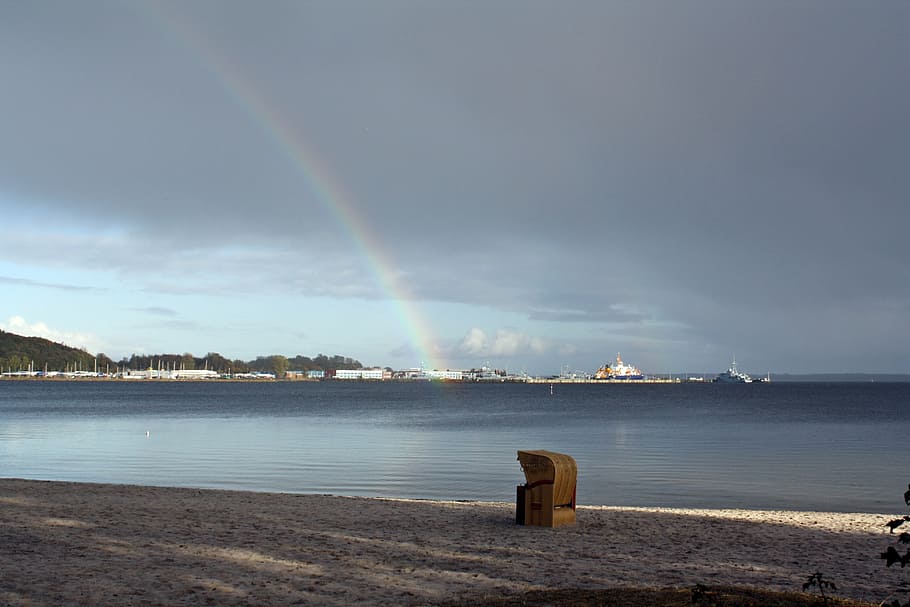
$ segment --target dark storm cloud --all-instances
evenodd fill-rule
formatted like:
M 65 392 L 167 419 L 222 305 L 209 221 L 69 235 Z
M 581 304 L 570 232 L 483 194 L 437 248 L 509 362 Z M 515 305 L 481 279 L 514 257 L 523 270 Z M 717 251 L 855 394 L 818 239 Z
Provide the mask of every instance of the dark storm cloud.
M 910 6 L 905 2 L 691 2 L 674 3 L 428 2 L 269 3 L 268 10 L 242 2 L 162 4 L 140 9 L 118 4 L 4 4 L 0 21 L 0 189 L 58 217 L 77 216 L 87 224 L 122 229 L 156 250 L 163 265 L 179 266 L 190 252 L 196 269 L 226 266 L 210 253 L 231 243 L 240 250 L 215 283 L 156 283 L 161 290 L 274 288 L 340 297 L 379 297 L 348 228 L 338 221 L 332 196 L 363 222 L 415 295 L 426 300 L 491 305 L 546 322 L 600 322 L 604 327 L 669 326 L 663 337 L 730 347 L 747 342 L 767 361 L 794 336 L 819 358 L 854 346 L 863 356 L 898 356 L 910 333 L 900 321 L 910 299 L 907 193 L 910 189 L 910 80 L 906 76 Z M 277 260 L 330 260 L 334 271 L 249 272 L 265 264 L 255 249 Z M 109 261 L 127 272 L 136 256 L 114 254 Z M 320 163 L 312 165 L 281 137 L 307 149 Z M 457 281 L 437 270 L 459 267 Z

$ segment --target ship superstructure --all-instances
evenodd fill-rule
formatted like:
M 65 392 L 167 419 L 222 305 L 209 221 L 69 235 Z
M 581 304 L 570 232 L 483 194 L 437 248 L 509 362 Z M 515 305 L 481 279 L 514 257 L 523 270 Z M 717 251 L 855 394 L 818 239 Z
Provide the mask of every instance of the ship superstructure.
M 745 373 L 738 370 L 736 364 L 736 360 L 734 358 L 728 370 L 718 375 L 713 381 L 717 383 L 752 383 L 753 381 L 752 377 Z
M 599 368 L 595 374 L 595 379 L 604 380 L 640 380 L 644 378 L 641 370 L 634 366 L 625 364 L 622 360 L 619 352 L 614 363 L 608 363 Z

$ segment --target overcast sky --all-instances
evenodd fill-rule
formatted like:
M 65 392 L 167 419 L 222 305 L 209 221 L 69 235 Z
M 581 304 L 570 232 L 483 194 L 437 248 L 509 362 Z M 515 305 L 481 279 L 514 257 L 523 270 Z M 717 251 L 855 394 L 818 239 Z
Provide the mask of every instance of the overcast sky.
M 343 354 L 369 365 L 467 368 L 483 364 L 546 375 L 565 367 L 590 372 L 617 354 L 648 372 L 724 370 L 735 354 L 740 367 L 752 372 L 910 372 L 910 2 L 903 1 L 470 1 L 392 0 L 128 2 L 0 1 L 0 329 L 50 338 L 117 358 L 135 352 L 218 352 L 232 359 L 272 354 Z

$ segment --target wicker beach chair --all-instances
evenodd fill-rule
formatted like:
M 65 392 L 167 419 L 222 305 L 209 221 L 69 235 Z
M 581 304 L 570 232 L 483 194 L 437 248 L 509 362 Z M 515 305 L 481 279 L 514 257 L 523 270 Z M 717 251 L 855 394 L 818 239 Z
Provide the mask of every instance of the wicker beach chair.
M 569 455 L 543 450 L 517 451 L 519 461 L 526 478 L 526 484 L 517 486 L 516 523 L 524 525 L 555 527 L 576 522 L 576 504 L 577 466 L 575 460 Z

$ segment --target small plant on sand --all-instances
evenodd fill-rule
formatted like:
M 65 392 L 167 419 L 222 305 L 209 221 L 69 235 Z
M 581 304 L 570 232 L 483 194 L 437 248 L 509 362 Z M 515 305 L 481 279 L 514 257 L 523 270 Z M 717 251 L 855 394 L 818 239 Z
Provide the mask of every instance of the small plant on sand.
M 701 604 L 707 599 L 708 593 L 707 587 L 700 583 L 696 583 L 691 589 L 691 595 L 690 599 L 692 604 L 696 605 Z
M 824 579 L 822 572 L 817 572 L 808 577 L 807 581 L 803 584 L 803 590 L 805 591 L 816 586 L 822 598 L 824 605 L 829 605 L 829 598 L 826 593 L 826 589 L 836 593 L 837 588 L 834 582 Z
M 904 554 L 900 554 L 894 545 L 887 547 L 886 551 L 880 554 L 880 558 L 886 561 L 886 568 L 899 563 L 902 569 L 910 562 L 910 549 L 907 549 Z M 889 533 L 894 534 L 895 530 L 910 520 L 910 516 L 905 515 L 887 522 L 885 526 L 889 528 Z M 889 603 L 882 603 L 883 606 L 890 607 L 910 607 L 910 599 L 905 603 L 901 603 L 897 598 Z M 897 536 L 897 543 L 902 544 L 910 544 L 910 533 L 902 532 Z M 905 504 L 910 507 L 910 485 L 904 494 Z

